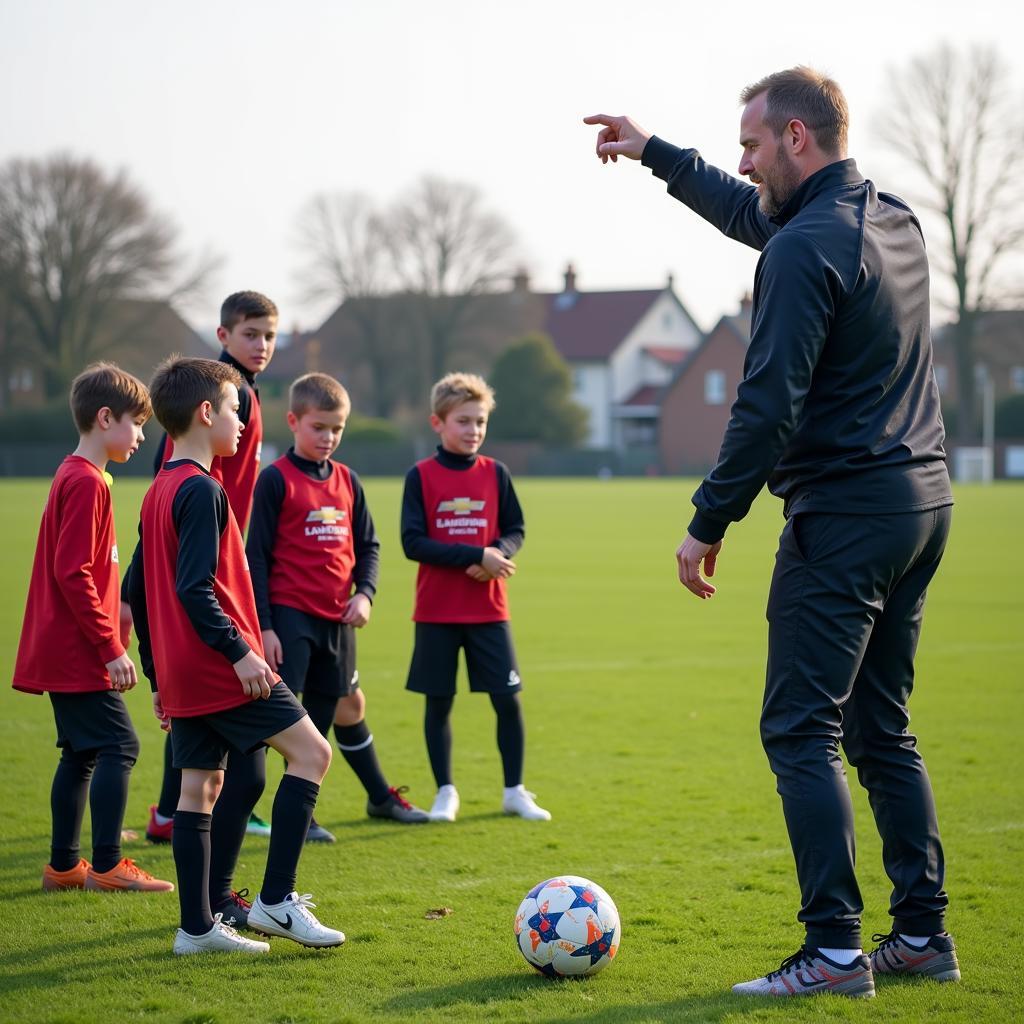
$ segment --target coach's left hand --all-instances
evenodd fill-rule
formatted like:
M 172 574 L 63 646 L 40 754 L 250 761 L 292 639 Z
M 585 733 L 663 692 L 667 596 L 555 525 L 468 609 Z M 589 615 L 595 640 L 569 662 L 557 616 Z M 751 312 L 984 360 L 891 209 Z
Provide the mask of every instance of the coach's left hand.
M 688 534 L 676 552 L 678 575 L 679 581 L 696 596 L 702 599 L 710 598 L 717 589 L 700 575 L 701 563 L 707 576 L 712 577 L 715 571 L 717 556 L 722 546 L 722 540 L 710 545 L 699 541 Z

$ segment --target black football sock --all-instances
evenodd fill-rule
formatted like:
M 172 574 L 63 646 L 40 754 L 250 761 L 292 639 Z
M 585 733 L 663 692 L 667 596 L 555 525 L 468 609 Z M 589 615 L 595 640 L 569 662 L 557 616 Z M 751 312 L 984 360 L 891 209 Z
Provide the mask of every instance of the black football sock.
M 52 831 L 50 865 L 55 871 L 67 871 L 77 866 L 80 859 L 80 832 L 88 795 L 89 783 L 95 763 L 95 751 L 87 754 L 76 753 L 68 747 L 64 747 L 54 775 L 51 792 Z
M 173 754 L 170 734 L 168 734 L 165 741 L 163 778 L 157 806 L 157 813 L 167 820 L 174 817 L 180 796 L 181 774 L 180 770 L 173 767 Z
M 334 733 L 339 749 L 348 764 L 366 790 L 369 800 L 374 804 L 383 804 L 389 797 L 389 787 L 380 767 L 372 737 L 365 719 L 353 725 L 334 725 Z
M 319 784 L 286 773 L 282 778 L 274 799 L 268 856 L 260 898 L 265 905 L 273 905 L 282 902 L 295 888 L 298 861 L 302 851 L 320 789 Z
M 454 701 L 454 697 L 443 697 L 427 696 L 424 723 L 424 731 L 429 761 L 438 788 L 452 784 L 451 764 L 452 736 L 450 722 L 450 714 Z
M 334 718 L 339 698 L 332 696 L 327 696 L 315 691 L 307 691 L 302 692 L 302 704 L 315 728 L 327 739 Z
M 215 911 L 220 910 L 230 899 L 233 877 L 251 813 L 266 786 L 266 747 L 245 756 L 235 751 L 230 753 L 224 776 L 223 787 L 213 810 L 210 843 L 209 894 L 211 908 Z
M 172 838 L 172 849 L 175 863 L 180 911 L 180 926 L 186 933 L 196 936 L 209 932 L 214 923 L 209 901 L 209 880 L 211 815 L 199 812 L 175 811 Z
M 497 716 L 497 742 L 502 762 L 505 788 L 519 786 L 522 782 L 525 741 L 525 732 L 518 693 L 500 693 L 489 695 Z
M 137 752 L 136 748 L 127 750 L 117 749 L 102 749 L 97 752 L 96 766 L 91 782 L 89 800 L 91 814 L 93 846 L 93 867 L 96 872 L 106 872 L 115 867 L 121 860 L 121 833 L 128 795 L 130 774 L 135 762 Z

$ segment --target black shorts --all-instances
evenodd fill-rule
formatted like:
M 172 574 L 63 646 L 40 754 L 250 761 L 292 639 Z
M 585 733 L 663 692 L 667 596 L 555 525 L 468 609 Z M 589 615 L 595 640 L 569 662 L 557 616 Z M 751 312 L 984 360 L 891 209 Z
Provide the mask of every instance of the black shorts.
M 406 689 L 432 696 L 455 696 L 459 649 L 464 648 L 471 692 L 514 693 L 522 688 L 509 622 L 496 622 L 467 624 L 415 623 L 415 644 Z
M 343 623 L 320 618 L 287 606 L 275 605 L 271 607 L 273 627 L 281 642 L 283 657 L 277 671 L 291 691 L 298 694 L 306 690 L 337 698 L 349 695 L 358 688 L 358 672 L 356 668 L 356 640 L 354 627 Z
M 80 753 L 102 749 L 116 749 L 133 757 L 138 757 L 139 743 L 121 692 L 109 690 L 81 693 L 49 693 L 54 715 L 57 735 L 56 746 Z
M 208 770 L 223 769 L 232 750 L 248 755 L 264 746 L 267 739 L 285 730 L 306 716 L 306 712 L 286 686 L 279 683 L 273 687 L 269 698 L 253 700 L 233 708 L 200 716 L 171 719 L 171 738 L 174 768 L 179 769 L 195 769 Z

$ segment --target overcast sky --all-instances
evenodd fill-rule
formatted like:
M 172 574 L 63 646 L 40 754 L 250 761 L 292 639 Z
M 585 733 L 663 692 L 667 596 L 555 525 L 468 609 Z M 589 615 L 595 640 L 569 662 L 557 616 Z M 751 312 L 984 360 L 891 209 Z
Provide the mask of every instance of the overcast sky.
M 225 258 L 210 287 L 209 308 L 188 310 L 193 324 L 210 324 L 224 293 L 246 287 L 265 291 L 282 307 L 282 329 L 316 327 L 324 310 L 302 303 L 293 225 L 304 201 L 320 190 L 359 190 L 387 203 L 426 173 L 476 184 L 518 234 L 522 260 L 538 289 L 558 289 L 566 261 L 574 262 L 582 289 L 659 286 L 670 271 L 682 300 L 705 329 L 734 307 L 750 281 L 756 254 L 726 240 L 664 194 L 663 186 L 636 163 L 601 166 L 593 154 L 595 131 L 579 122 L 589 112 L 629 113 L 652 131 L 680 145 L 698 146 L 708 160 L 736 173 L 739 88 L 771 71 L 802 62 L 830 71 L 845 89 L 851 109 L 850 153 L 881 188 L 908 195 L 908 174 L 881 148 L 871 127 L 885 104 L 885 71 L 941 41 L 996 43 L 1012 61 L 1024 32 L 1022 9 L 999 0 L 834 3 L 692 4 L 682 0 L 462 2 L 208 0 L 153 4 L 129 0 L 0 0 L 0 159 L 71 151 L 128 174 L 180 228 L 189 251 L 213 250 Z

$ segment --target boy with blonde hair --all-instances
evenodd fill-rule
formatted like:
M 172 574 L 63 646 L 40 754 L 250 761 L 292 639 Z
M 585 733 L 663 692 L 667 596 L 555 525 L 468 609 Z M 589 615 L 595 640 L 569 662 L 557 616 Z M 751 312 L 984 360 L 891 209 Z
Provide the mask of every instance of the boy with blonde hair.
M 70 402 L 80 443 L 58 468 L 43 512 L 14 675 L 13 688 L 29 693 L 50 695 L 61 754 L 51 788 L 52 834 L 50 860 L 43 871 L 43 890 L 74 889 L 144 891 L 172 891 L 173 884 L 155 878 L 121 855 L 121 828 L 127 800 L 129 774 L 139 754 L 139 744 L 121 693 L 136 686 L 136 671 L 120 639 L 118 557 L 106 464 L 111 460 L 124 464 L 144 441 L 142 427 L 152 413 L 148 391 L 139 380 L 108 362 L 89 366 L 72 384 Z M 92 864 L 79 856 L 80 831 L 87 797 L 92 814 Z
M 367 814 L 406 823 L 428 822 L 428 815 L 405 800 L 400 789 L 389 786 L 381 770 L 371 734 L 365 720 L 365 700 L 356 667 L 356 630 L 369 623 L 378 575 L 379 543 L 360 480 L 348 466 L 330 459 L 341 440 L 351 407 L 349 395 L 340 382 L 323 373 L 311 373 L 297 379 L 291 386 L 287 422 L 294 436 L 294 447 L 261 473 L 257 483 L 247 550 L 267 661 L 301 700 L 318 731 L 326 738 L 333 722 L 338 747 L 367 792 Z M 333 842 L 335 836 L 313 819 L 306 841 Z
M 522 511 L 506 466 L 478 453 L 495 403 L 493 391 L 479 375 L 451 372 L 432 386 L 430 422 L 440 441 L 435 455 L 416 464 L 406 476 L 401 520 L 403 550 L 409 559 L 419 562 L 414 615 L 415 643 L 406 689 L 426 695 L 424 728 L 428 754 L 438 790 L 430 815 L 433 821 L 454 821 L 461 801 L 452 779 L 450 714 L 454 699 L 459 649 L 464 649 L 471 691 L 488 693 L 497 716 L 497 737 L 504 775 L 503 811 L 533 820 L 550 820 L 551 814 L 537 805 L 522 783 L 525 734 L 518 694 L 522 686 L 511 635 L 505 582 L 516 571 L 512 557 L 522 545 L 525 531 Z

